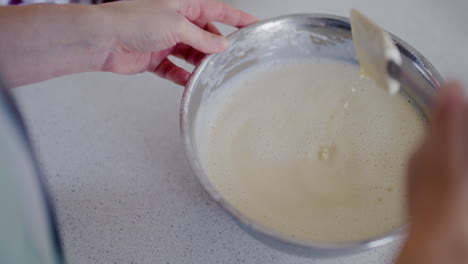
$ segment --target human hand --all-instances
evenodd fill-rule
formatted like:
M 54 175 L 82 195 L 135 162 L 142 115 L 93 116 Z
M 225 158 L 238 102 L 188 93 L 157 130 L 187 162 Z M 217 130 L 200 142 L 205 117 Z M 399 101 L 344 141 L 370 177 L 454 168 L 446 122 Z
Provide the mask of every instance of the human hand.
M 190 76 L 189 72 L 177 66 L 167 58 L 171 55 L 180 58 L 194 65 L 198 65 L 207 53 L 217 53 L 223 51 L 227 45 L 226 40 L 211 22 L 214 21 L 237 27 L 243 27 L 256 21 L 255 17 L 216 0 L 141 0 L 135 1 L 117 2 L 101 5 L 100 9 L 112 22 L 106 24 L 112 25 L 108 48 L 109 52 L 100 70 L 124 74 L 132 74 L 147 71 L 152 72 L 163 78 L 167 79 L 181 85 L 185 85 Z
M 423 143 L 410 160 L 408 174 L 408 203 L 411 225 L 408 239 L 403 249 L 398 263 L 426 264 L 435 263 L 468 263 L 468 214 L 466 210 L 468 206 L 468 103 L 461 87 L 454 83 L 448 83 L 442 90 L 434 110 L 427 135 Z
M 241 28 L 256 21 L 255 17 L 216 0 L 138 0 L 136 1 L 122 1 L 98 5 L 65 5 L 43 4 L 9 7 L 0 7 L 0 74 L 13 87 L 32 83 L 74 73 L 97 71 L 108 71 L 123 74 L 130 74 L 149 71 L 183 86 L 191 74 L 175 65 L 167 57 L 171 55 L 181 58 L 196 66 L 207 53 L 215 53 L 223 51 L 227 44 L 225 37 L 221 36 L 211 22 L 215 21 Z

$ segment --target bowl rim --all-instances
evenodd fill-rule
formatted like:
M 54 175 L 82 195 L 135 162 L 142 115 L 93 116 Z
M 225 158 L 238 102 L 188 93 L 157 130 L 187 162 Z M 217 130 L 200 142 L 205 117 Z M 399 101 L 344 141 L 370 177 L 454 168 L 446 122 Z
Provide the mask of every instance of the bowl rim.
M 191 96 L 196 82 L 206 66 L 215 54 L 211 54 L 206 57 L 194 70 L 192 75 L 183 92 L 180 108 L 180 130 L 186 155 L 188 159 L 193 172 L 205 190 L 210 196 L 214 200 L 231 216 L 239 223 L 243 226 L 247 227 L 249 231 L 256 235 L 291 246 L 306 250 L 333 251 L 348 251 L 353 252 L 370 249 L 390 243 L 404 236 L 408 224 L 407 223 L 386 233 L 365 240 L 344 242 L 321 242 L 305 240 L 289 237 L 281 233 L 256 223 L 231 205 L 210 182 L 208 177 L 200 166 L 199 158 L 195 150 L 192 146 L 192 142 L 188 133 L 188 110 L 191 100 Z M 395 43 L 401 52 L 406 56 L 410 58 L 413 63 L 419 70 L 433 85 L 435 90 L 439 88 L 443 80 L 440 74 L 428 60 L 414 48 L 406 42 L 390 33 Z M 335 15 L 320 13 L 300 13 L 294 14 L 284 15 L 262 20 L 235 31 L 227 36 L 228 41 L 245 31 L 270 23 L 295 18 L 307 18 L 327 20 L 331 20 L 341 23 L 346 23 L 351 28 L 349 18 Z

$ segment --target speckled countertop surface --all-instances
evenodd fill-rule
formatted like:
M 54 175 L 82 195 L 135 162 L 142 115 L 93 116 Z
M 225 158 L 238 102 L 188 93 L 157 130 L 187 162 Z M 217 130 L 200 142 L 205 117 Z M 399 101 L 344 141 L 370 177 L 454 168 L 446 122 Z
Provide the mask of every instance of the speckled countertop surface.
M 16 89 L 15 93 L 19 101 L 29 126 L 56 205 L 58 218 L 67 257 L 69 263 L 139 263 L 178 263 L 328 263 L 389 263 L 396 252 L 397 245 L 390 245 L 352 256 L 333 259 L 304 259 L 283 254 L 260 243 L 242 231 L 206 194 L 192 173 L 185 157 L 179 134 L 178 114 L 182 88 L 159 79 L 153 75 L 121 76 L 105 73 L 87 73 L 61 78 Z M 387 1 L 365 0 L 331 0 L 327 1 L 305 0 L 230 0 L 232 4 L 251 12 L 261 18 L 290 13 L 325 13 L 346 15 L 350 7 L 360 8 L 379 23 L 414 46 L 430 60 L 443 75 L 459 78 L 468 84 L 468 20 L 466 14 L 468 3 L 464 0 L 399 0 Z

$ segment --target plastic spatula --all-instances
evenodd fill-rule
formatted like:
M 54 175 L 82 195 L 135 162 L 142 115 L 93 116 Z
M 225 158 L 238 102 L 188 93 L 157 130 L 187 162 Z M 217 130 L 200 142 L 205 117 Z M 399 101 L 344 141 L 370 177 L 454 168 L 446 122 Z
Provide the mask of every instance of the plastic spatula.
M 398 49 L 395 45 L 390 35 L 379 26 L 355 9 L 351 9 L 350 13 L 352 34 L 357 57 L 361 67 L 361 74 L 365 77 L 372 79 L 381 87 L 388 90 L 390 94 L 397 94 L 401 85 L 413 87 L 419 90 L 423 90 L 418 82 L 412 77 L 404 72 L 401 67 L 402 63 L 402 58 Z

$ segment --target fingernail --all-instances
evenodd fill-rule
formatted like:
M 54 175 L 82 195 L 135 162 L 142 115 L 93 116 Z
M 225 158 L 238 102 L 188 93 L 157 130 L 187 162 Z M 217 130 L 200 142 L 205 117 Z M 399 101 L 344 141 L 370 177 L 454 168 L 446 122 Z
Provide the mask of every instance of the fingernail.
M 459 110 L 465 103 L 465 92 L 462 86 L 457 83 L 453 82 L 448 82 L 443 85 L 440 96 L 438 100 L 441 107 L 447 111 L 449 112 L 454 111 L 459 111 Z
M 222 36 L 216 36 L 216 38 L 214 42 L 216 46 L 216 50 L 219 52 L 221 52 L 225 50 L 228 46 L 228 42 L 226 38 Z
M 464 99 L 466 92 L 462 86 L 459 83 L 451 81 L 447 81 L 443 86 L 442 94 L 445 100 L 453 101 L 462 100 Z

